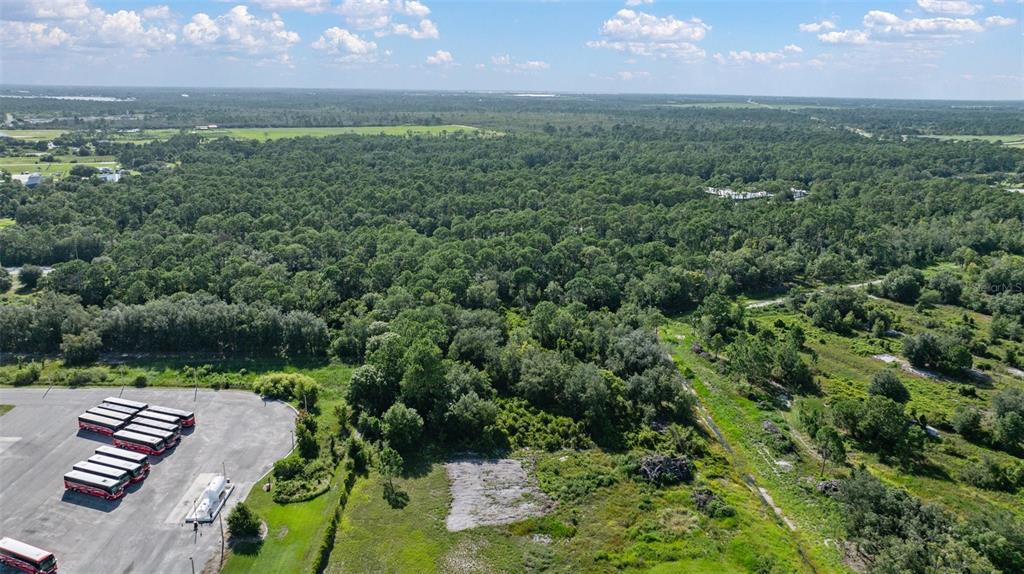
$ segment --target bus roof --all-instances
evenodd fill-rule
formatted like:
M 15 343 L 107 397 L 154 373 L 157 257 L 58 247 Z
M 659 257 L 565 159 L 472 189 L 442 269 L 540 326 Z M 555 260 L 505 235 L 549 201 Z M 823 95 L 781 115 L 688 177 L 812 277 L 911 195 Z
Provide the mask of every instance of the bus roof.
M 142 464 L 148 461 L 148 456 L 142 453 L 105 445 L 97 448 L 95 452 L 98 454 L 118 458 L 124 459 Z
M 133 415 L 141 410 L 137 408 L 129 407 L 122 405 L 107 403 L 105 402 L 98 405 L 98 408 L 114 411 L 126 414 Z
M 79 420 L 84 420 L 88 422 L 98 423 L 116 428 L 119 428 L 124 425 L 126 421 L 102 416 L 87 412 L 79 416 Z
M 164 441 L 162 439 L 156 436 L 135 432 L 128 430 L 121 430 L 114 433 L 114 437 L 142 443 L 147 445 L 154 446 Z
M 133 424 L 138 424 L 155 428 L 171 432 L 176 432 L 180 431 L 180 425 L 159 420 L 143 417 L 134 417 L 131 422 Z
M 124 469 L 119 469 L 87 461 L 81 461 L 73 465 L 73 469 L 97 475 L 109 477 L 113 479 L 118 480 L 125 478 L 129 473 Z
M 181 418 L 189 418 L 194 416 L 194 412 L 190 411 L 156 405 L 150 405 L 147 409 L 155 412 L 177 416 Z
M 87 462 L 118 468 L 126 471 L 133 472 L 137 471 L 142 468 L 141 464 L 118 458 L 97 454 L 96 455 L 90 456 Z
M 119 486 L 119 481 L 114 479 L 79 470 L 72 470 L 64 475 L 64 478 L 71 481 L 106 488 L 113 488 Z
M 126 425 L 125 430 L 130 431 L 135 433 L 151 435 L 166 440 L 173 438 L 174 433 L 153 427 L 148 426 L 141 424 L 133 424 Z
M 120 405 L 138 409 L 144 409 L 148 407 L 147 403 L 118 398 L 119 397 L 107 397 L 103 401 L 111 404 Z
M 101 407 L 92 407 L 85 412 L 105 417 L 120 420 L 128 420 L 132 415 L 126 413 L 109 410 Z
M 41 562 L 52 556 L 51 552 L 41 549 L 9 537 L 0 538 L 0 548 L 10 552 L 29 559 L 36 562 Z
M 160 413 L 148 409 L 140 412 L 136 413 L 135 417 L 142 417 L 178 425 L 179 421 L 184 417 Z

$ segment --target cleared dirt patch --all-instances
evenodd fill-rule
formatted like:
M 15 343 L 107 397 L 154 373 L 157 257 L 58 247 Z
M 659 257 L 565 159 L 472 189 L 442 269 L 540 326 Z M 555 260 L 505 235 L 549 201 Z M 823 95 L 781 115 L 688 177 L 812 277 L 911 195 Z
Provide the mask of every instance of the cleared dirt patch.
M 544 515 L 553 507 L 553 503 L 536 485 L 527 474 L 520 461 L 512 459 L 466 459 L 445 464 L 452 498 L 451 508 L 446 519 L 446 530 L 453 532 L 481 526 L 508 524 L 531 517 Z

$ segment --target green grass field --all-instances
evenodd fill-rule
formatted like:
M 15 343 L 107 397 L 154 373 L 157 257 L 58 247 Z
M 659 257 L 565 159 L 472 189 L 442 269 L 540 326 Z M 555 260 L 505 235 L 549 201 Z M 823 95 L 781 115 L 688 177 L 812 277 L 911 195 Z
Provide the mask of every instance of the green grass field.
M 15 220 L 11 218 L 0 218 L 0 229 L 12 226 L 16 224 Z
M 0 416 L 1 416 L 12 410 L 14 407 L 14 405 L 0 404 Z
M 974 141 L 999 142 L 1011 147 L 1024 147 L 1024 134 L 1006 134 L 1004 135 L 927 135 L 922 137 L 947 141 Z
M 76 165 L 86 165 L 98 168 L 102 167 L 115 168 L 119 165 L 114 156 L 89 156 L 85 157 L 71 156 L 55 156 L 56 162 L 45 162 L 40 160 L 39 156 L 15 156 L 13 157 L 0 157 L 0 169 L 11 174 L 19 174 L 23 172 L 38 172 L 45 176 L 52 176 L 63 177 Z
M 30 141 L 50 141 L 69 130 L 57 129 L 4 129 L 0 131 L 0 137 L 8 137 L 21 140 Z

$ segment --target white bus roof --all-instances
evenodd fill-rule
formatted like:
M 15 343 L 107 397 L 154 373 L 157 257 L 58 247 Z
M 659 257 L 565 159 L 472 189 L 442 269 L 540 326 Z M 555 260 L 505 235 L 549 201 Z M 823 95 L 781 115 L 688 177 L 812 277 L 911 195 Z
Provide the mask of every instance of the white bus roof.
M 142 409 L 147 408 L 147 403 L 118 398 L 119 397 L 107 397 L 103 401 L 112 404 L 121 405 L 133 408 Z
M 162 439 L 156 436 L 135 432 L 128 430 L 121 430 L 114 433 L 113 437 L 126 439 L 150 445 L 155 445 L 164 441 Z
M 117 428 L 123 425 L 126 421 L 110 418 L 87 412 L 79 416 L 79 420 L 83 419 L 89 422 L 93 422 L 108 425 Z
M 176 416 L 186 417 L 195 415 L 195 412 L 188 410 L 182 410 L 179 408 L 172 408 L 168 406 L 161 406 L 158 404 L 151 404 L 149 409 L 157 412 L 161 412 L 167 414 L 172 414 Z
M 99 405 L 98 404 L 98 408 L 109 410 L 126 414 L 133 415 L 143 409 L 135 408 L 117 404 L 113 404 L 104 402 Z
M 81 461 L 73 465 L 73 469 L 101 476 L 106 476 L 116 480 L 125 478 L 130 473 L 123 469 L 119 469 L 87 461 Z
M 136 417 L 131 420 L 131 424 L 137 424 L 151 427 L 167 431 L 168 432 L 178 432 L 180 429 L 180 425 L 160 420 L 143 417 Z
M 119 486 L 119 481 L 114 479 L 78 470 L 72 470 L 64 475 L 64 478 L 75 482 L 108 488 L 113 488 Z
M 134 472 L 142 468 L 141 464 L 126 460 L 105 455 L 95 454 L 97 455 L 90 456 L 87 462 L 118 468 L 130 472 Z
M 4 537 L 0 539 L 0 548 L 29 559 L 36 562 L 41 562 L 53 555 L 51 552 L 41 549 L 9 537 Z
M 97 448 L 95 452 L 99 454 L 117 458 L 125 459 L 137 462 L 141 464 L 148 460 L 148 456 L 142 453 L 105 445 Z
M 173 438 L 174 433 L 153 427 L 151 427 L 141 424 L 130 424 L 125 427 L 125 430 L 136 433 L 154 436 L 166 440 Z
M 101 407 L 94 407 L 85 411 L 88 413 L 119 420 L 128 420 L 132 415 L 126 413 L 109 410 Z
M 179 424 L 179 422 L 183 417 L 161 413 L 146 409 L 135 414 L 136 417 L 142 417 L 174 424 Z

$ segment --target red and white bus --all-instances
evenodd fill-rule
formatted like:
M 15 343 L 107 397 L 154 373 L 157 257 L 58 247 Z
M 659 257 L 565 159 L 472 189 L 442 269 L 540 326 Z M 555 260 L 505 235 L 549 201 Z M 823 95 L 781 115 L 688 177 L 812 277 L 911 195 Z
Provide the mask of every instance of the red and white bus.
M 139 412 L 142 409 L 137 409 L 120 405 L 112 404 L 104 402 L 100 404 L 97 408 L 101 408 L 106 410 L 118 412 L 129 415 L 133 415 Z
M 78 421 L 80 429 L 86 430 L 109 436 L 114 434 L 126 425 L 127 421 L 116 419 L 106 417 L 87 412 L 78 417 Z
M 154 405 L 150 405 L 147 410 L 153 412 L 173 416 L 179 419 L 178 422 L 184 427 L 190 427 L 195 426 L 196 421 L 194 412 L 190 411 Z
M 30 574 L 55 574 L 58 570 L 56 559 L 52 553 L 8 537 L 1 537 L 0 542 L 0 563 Z
M 96 454 L 123 460 L 141 465 L 146 472 L 150 471 L 150 466 L 148 456 L 142 453 L 105 445 L 98 447 L 95 451 Z
M 122 483 L 122 486 L 127 485 L 132 478 L 131 473 L 125 470 L 87 461 L 80 461 L 72 465 L 73 470 L 75 470 L 112 479 Z
M 106 466 L 129 473 L 130 478 L 130 482 L 135 483 L 142 481 L 148 476 L 148 469 L 142 465 L 137 463 L 122 459 L 97 454 L 89 457 L 87 462 L 98 465 Z
M 133 418 L 130 424 L 137 424 L 162 430 L 172 433 L 180 441 L 180 426 L 176 424 L 166 422 L 145 417 L 137 417 Z
M 77 470 L 73 470 L 64 475 L 65 489 L 109 500 L 115 500 L 125 496 L 124 488 L 127 480 L 120 481 L 108 477 Z
M 119 430 L 113 434 L 113 442 L 115 447 L 131 450 L 151 455 L 162 455 L 165 451 L 167 447 L 164 440 L 158 437 L 146 434 L 125 430 Z
M 124 430 L 136 433 L 150 435 L 162 439 L 167 447 L 171 448 L 177 445 L 180 441 L 180 434 L 139 423 L 134 422 L 124 427 Z
M 118 420 L 127 421 L 132 418 L 132 415 L 99 407 L 92 407 L 85 412 L 104 417 Z
M 170 415 L 166 415 L 154 412 L 151 410 L 146 410 L 138 413 L 133 418 L 133 422 L 144 419 L 151 421 L 158 421 L 171 426 L 175 432 L 180 432 L 182 427 L 178 418 Z
M 115 397 L 108 397 L 103 400 L 104 403 L 132 408 L 138 410 L 145 410 L 149 405 L 146 403 L 128 400 Z

